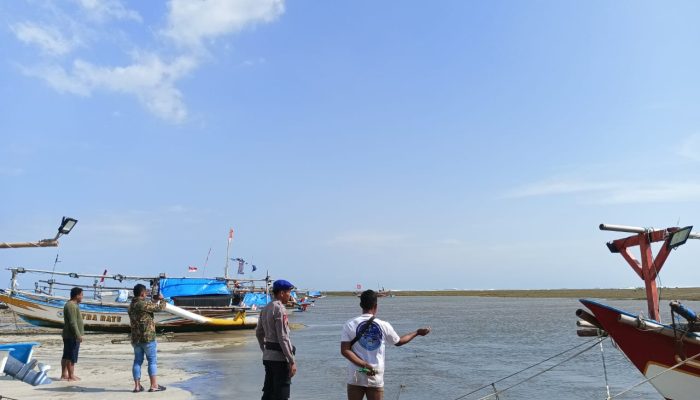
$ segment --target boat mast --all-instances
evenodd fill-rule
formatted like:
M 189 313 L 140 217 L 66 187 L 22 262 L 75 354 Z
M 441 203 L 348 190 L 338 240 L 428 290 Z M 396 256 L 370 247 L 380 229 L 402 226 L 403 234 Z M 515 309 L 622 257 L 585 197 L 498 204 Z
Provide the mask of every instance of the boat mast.
M 685 243 L 686 239 L 700 239 L 700 234 L 692 232 L 692 225 L 684 228 L 672 227 L 664 229 L 645 228 L 620 225 L 600 224 L 600 230 L 634 233 L 636 234 L 628 237 L 608 242 L 607 246 L 611 253 L 620 253 L 632 268 L 645 283 L 649 317 L 654 320 L 660 321 L 658 289 L 656 283 L 658 274 L 673 249 Z M 639 246 L 641 254 L 641 263 L 630 253 L 630 247 Z M 655 242 L 664 242 L 654 259 L 651 244 Z
M 231 228 L 229 233 L 227 247 L 226 255 L 225 268 L 225 272 L 224 276 L 227 280 L 229 277 L 228 273 L 229 269 L 229 252 L 231 244 L 233 237 L 234 230 Z

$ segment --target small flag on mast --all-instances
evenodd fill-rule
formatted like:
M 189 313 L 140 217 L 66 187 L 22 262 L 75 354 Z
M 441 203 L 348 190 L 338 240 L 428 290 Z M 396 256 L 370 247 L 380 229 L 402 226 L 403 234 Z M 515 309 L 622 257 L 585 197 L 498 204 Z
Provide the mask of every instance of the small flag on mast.
M 258 268 L 254 265 L 252 265 L 252 272 L 255 272 L 257 269 Z
M 244 260 L 239 258 L 238 261 L 238 274 L 244 274 L 244 266 L 245 262 Z
M 188 268 L 188 272 L 197 272 L 198 268 L 194 266 L 189 266 Z
M 233 228 L 231 228 L 229 234 L 228 241 L 230 245 L 230 241 L 231 242 L 233 238 L 234 232 Z
M 362 287 L 362 285 L 358 283 L 356 286 L 357 290 L 360 290 Z
M 103 283 L 106 275 L 107 273 L 107 269 L 105 269 L 100 280 L 100 283 Z

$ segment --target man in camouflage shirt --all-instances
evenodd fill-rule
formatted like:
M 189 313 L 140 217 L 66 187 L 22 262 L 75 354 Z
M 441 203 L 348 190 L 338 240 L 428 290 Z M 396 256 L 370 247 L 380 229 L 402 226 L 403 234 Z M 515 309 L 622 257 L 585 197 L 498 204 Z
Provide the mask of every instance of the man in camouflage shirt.
M 148 372 L 150 380 L 150 387 L 149 392 L 164 391 L 165 387 L 157 384 L 156 380 L 157 364 L 157 356 L 156 331 L 154 319 L 154 312 L 165 310 L 166 303 L 161 294 L 154 298 L 158 302 L 147 302 L 146 297 L 147 291 L 145 286 L 141 284 L 137 284 L 134 288 L 134 295 L 128 311 L 131 327 L 131 341 L 135 356 L 132 370 L 134 381 L 134 393 L 145 391 L 140 382 L 141 374 L 141 367 L 145 356 L 148 362 Z

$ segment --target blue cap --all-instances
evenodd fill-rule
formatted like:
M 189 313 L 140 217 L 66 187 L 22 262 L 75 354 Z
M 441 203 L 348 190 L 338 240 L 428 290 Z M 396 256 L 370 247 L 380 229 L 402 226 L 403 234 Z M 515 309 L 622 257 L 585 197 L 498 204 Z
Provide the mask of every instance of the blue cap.
M 276 280 L 273 284 L 273 291 L 282 290 L 290 290 L 294 287 L 289 281 L 283 280 Z

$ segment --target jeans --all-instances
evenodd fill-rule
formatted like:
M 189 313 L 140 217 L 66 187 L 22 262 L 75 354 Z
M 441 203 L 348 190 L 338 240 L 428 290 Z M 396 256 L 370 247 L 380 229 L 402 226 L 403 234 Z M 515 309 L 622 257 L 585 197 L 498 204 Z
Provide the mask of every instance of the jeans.
M 148 362 L 148 376 L 156 376 L 157 370 L 157 359 L 156 352 L 157 348 L 156 341 L 152 341 L 145 343 L 138 343 L 132 344 L 134 351 L 134 360 L 132 372 L 134 380 L 140 380 L 141 376 L 141 366 L 144 360 L 144 354 Z

